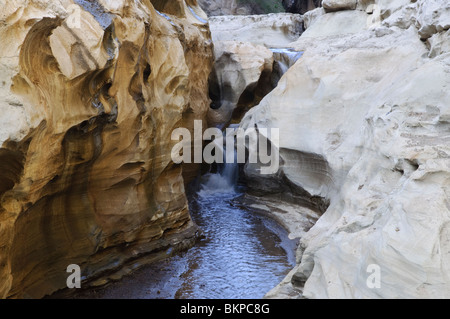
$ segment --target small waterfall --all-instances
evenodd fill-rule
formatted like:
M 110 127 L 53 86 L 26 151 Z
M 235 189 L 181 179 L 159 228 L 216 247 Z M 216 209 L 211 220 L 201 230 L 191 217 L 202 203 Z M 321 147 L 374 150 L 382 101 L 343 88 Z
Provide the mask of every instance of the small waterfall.
M 296 51 L 290 48 L 272 48 L 271 50 L 274 55 L 274 67 L 272 79 L 272 84 L 275 88 L 276 86 L 283 75 L 302 57 L 303 53 L 304 52 Z
M 274 54 L 274 60 L 275 60 L 277 64 L 279 64 L 281 69 L 285 72 L 291 67 L 302 57 L 303 53 L 303 52 L 292 50 L 294 49 L 288 48 L 272 48 L 271 50 Z
M 223 178 L 227 180 L 228 184 L 233 186 L 237 185 L 238 180 L 239 176 L 239 167 L 237 161 L 237 156 L 236 149 L 234 149 L 234 162 L 232 163 L 224 163 L 221 170 L 220 174 Z
M 203 181 L 199 195 L 203 197 L 213 194 L 222 193 L 235 193 L 237 184 L 239 177 L 239 165 L 237 162 L 237 155 L 236 148 L 233 148 L 234 154 L 234 161 L 231 163 L 226 161 L 226 157 L 227 151 L 225 144 L 226 138 L 226 132 L 224 132 L 224 155 L 223 153 L 224 163 L 222 164 L 218 164 L 218 172 L 214 174 L 210 173 L 202 177 Z M 240 125 L 229 125 L 235 131 Z M 228 134 L 234 134 L 233 132 Z

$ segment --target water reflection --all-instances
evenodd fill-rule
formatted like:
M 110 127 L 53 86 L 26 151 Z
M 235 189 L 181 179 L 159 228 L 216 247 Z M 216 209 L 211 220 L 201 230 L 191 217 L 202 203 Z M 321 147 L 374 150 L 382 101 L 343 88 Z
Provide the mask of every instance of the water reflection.
M 287 238 L 286 232 L 274 222 L 243 209 L 235 204 L 240 193 L 229 187 L 228 182 L 219 180 L 223 176 L 219 174 L 206 176 L 204 187 L 190 202 L 193 218 L 206 235 L 194 248 L 168 260 L 145 267 L 129 277 L 89 296 L 99 298 L 128 298 L 139 299 L 144 298 L 157 299 L 161 298 L 168 299 L 178 298 L 189 299 L 259 299 L 280 282 L 295 264 L 295 243 Z M 207 188 L 214 185 L 213 189 Z

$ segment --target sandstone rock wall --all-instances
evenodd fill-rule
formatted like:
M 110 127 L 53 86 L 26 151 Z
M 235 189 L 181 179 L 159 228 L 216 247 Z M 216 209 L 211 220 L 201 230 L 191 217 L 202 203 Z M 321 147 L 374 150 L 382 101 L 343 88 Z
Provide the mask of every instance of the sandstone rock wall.
M 263 176 L 251 167 L 247 167 L 247 177 L 263 191 L 274 193 L 290 190 L 306 204 L 317 198 L 327 204 L 325 212 L 314 227 L 303 237 L 299 250 L 298 265 L 280 286 L 270 293 L 268 297 L 298 297 L 319 298 L 448 298 L 450 294 L 448 229 L 450 220 L 450 141 L 448 137 L 450 108 L 450 54 L 448 45 L 450 22 L 450 4 L 445 0 L 427 1 L 357 1 L 355 10 L 343 10 L 351 7 L 337 5 L 338 1 L 329 1 L 334 10 L 317 9 L 307 14 L 308 29 L 293 46 L 306 53 L 281 80 L 277 88 L 244 118 L 242 127 L 280 127 L 281 169 L 273 176 Z M 380 270 L 380 288 L 371 286 L 367 283 L 373 264 Z
M 143 264 L 167 256 L 172 252 L 192 244 L 197 228 L 190 219 L 181 167 L 171 163 L 171 150 L 174 143 L 170 139 L 172 130 L 181 126 L 192 126 L 193 119 L 205 119 L 210 103 L 207 86 L 213 60 L 211 37 L 204 15 L 195 0 L 159 1 L 81 1 L 63 0 L 55 1 L 22 0 L 3 2 L 0 17 L 0 146 L 0 297 L 20 298 L 27 297 L 39 298 L 66 286 L 66 269 L 69 264 L 81 265 L 83 285 L 98 285 L 117 278 Z

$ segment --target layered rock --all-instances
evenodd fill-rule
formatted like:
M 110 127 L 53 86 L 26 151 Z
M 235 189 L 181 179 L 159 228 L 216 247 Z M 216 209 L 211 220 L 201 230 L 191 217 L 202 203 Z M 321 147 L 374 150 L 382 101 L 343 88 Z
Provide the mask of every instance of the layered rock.
M 171 151 L 175 142 L 170 140 L 172 130 L 180 126 L 189 127 L 194 119 L 205 119 L 210 102 L 207 92 L 208 79 L 212 66 L 212 44 L 205 16 L 194 0 L 165 2 L 157 1 L 81 1 L 62 0 L 58 1 L 22 1 L 6 2 L 1 13 L 0 96 L 0 229 L 0 297 L 20 298 L 27 297 L 38 298 L 66 287 L 67 265 L 75 264 L 81 265 L 83 286 L 102 284 L 111 279 L 116 279 L 145 263 L 168 256 L 173 252 L 194 243 L 197 228 L 190 219 L 181 167 L 171 162 Z
M 250 185 L 260 193 L 274 194 L 291 192 L 295 200 L 317 211 L 325 208 L 324 213 L 313 228 L 302 238 L 298 258 L 298 265 L 280 286 L 271 292 L 267 297 L 348 298 L 446 298 L 450 296 L 448 225 L 450 221 L 450 152 L 448 134 L 450 127 L 449 85 L 450 81 L 450 54 L 447 41 L 450 18 L 448 1 L 360 1 L 356 7 L 362 10 L 350 10 L 326 13 L 320 8 L 310 22 L 309 28 L 293 46 L 305 54 L 282 78 L 277 88 L 244 117 L 242 127 L 271 127 L 280 129 L 280 169 L 275 175 L 262 175 L 250 164 L 246 170 Z M 369 284 L 374 267 L 380 270 L 379 286 Z M 356 19 L 356 25 L 342 24 L 347 19 Z

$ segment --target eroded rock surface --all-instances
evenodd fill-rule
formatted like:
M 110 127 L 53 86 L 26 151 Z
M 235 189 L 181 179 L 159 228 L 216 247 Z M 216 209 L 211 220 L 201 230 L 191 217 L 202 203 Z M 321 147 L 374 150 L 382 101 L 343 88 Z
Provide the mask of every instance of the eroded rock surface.
M 273 52 L 265 47 L 260 45 L 256 45 L 234 41 L 225 41 L 215 43 L 215 55 L 216 59 L 214 67 L 214 73 L 211 80 L 211 86 L 210 90 L 216 90 L 213 97 L 215 104 L 208 114 L 208 121 L 211 126 L 216 126 L 223 127 L 230 123 L 233 119 L 239 122 L 242 117 L 248 109 L 259 103 L 262 98 L 273 89 L 270 85 L 270 80 L 274 66 Z
M 160 1 L 70 1 L 9 1 L 2 3 L 0 34 L 0 146 L 0 297 L 40 297 L 66 287 L 67 265 L 75 264 L 81 265 L 83 285 L 98 285 L 117 278 L 143 264 L 169 255 L 178 249 L 191 245 L 195 239 L 197 229 L 190 218 L 181 167 L 171 162 L 171 132 L 178 127 L 191 127 L 194 119 L 205 119 L 210 103 L 208 95 L 208 80 L 213 60 L 211 37 L 205 15 L 194 0 Z
M 305 33 L 293 46 L 305 54 L 286 74 L 275 90 L 247 114 L 242 123 L 243 128 L 256 126 L 280 128 L 280 147 L 281 165 L 279 173 L 269 176 L 258 175 L 258 170 L 247 167 L 247 177 L 253 181 L 259 192 L 275 193 L 289 186 L 297 197 L 320 198 L 329 204 L 317 223 L 302 239 L 299 249 L 298 265 L 280 286 L 271 292 L 268 297 L 299 297 L 301 288 L 306 298 L 450 298 L 449 218 L 450 214 L 450 142 L 448 134 L 450 127 L 450 53 L 448 49 L 448 24 L 450 20 L 449 1 L 381 1 L 359 1 L 357 9 L 326 13 L 318 8 Z M 373 264 L 380 269 L 380 288 L 371 286 L 368 281 Z M 340 23 L 348 18 L 359 22 L 354 25 Z
M 294 58 L 295 54 L 281 51 L 274 53 L 274 48 L 284 47 L 293 41 L 298 39 L 303 29 L 301 16 L 297 14 L 272 14 L 263 16 L 227 16 L 210 18 L 210 26 L 215 46 L 215 59 L 214 70 L 210 80 L 211 97 L 214 102 L 208 116 L 210 126 L 224 127 L 231 122 L 239 123 L 245 113 L 254 106 L 275 87 L 280 77 L 293 62 L 289 60 Z
M 294 41 L 296 41 L 303 31 L 303 20 L 300 14 L 282 13 L 275 14 L 240 16 L 226 16 L 210 17 L 209 21 L 214 43 L 222 41 L 238 41 L 247 43 L 251 43 L 268 47 L 285 47 Z

